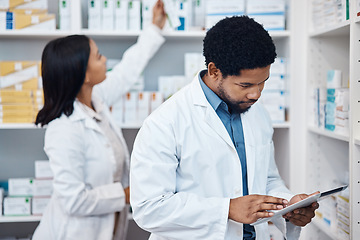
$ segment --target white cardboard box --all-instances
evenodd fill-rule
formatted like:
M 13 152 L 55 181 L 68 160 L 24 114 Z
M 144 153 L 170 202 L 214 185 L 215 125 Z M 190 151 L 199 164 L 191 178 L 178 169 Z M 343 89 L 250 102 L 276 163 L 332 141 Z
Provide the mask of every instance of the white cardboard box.
M 34 179 L 33 182 L 33 196 L 51 196 L 51 195 L 53 191 L 53 184 L 52 186 L 53 180 L 51 179 Z
M 115 20 L 114 22 L 115 16 L 115 1 L 113 0 L 102 0 L 102 6 L 101 8 L 102 12 L 101 16 L 102 18 L 101 23 L 102 21 L 102 30 L 114 30 L 115 27 L 114 26 Z
M 47 160 L 36 160 L 35 163 L 35 178 L 37 179 L 41 179 L 45 178 L 46 179 L 53 178 L 53 174 L 51 169 L 50 166 L 50 162 Z
M 124 123 L 127 124 L 137 122 L 137 102 L 138 96 L 137 98 L 138 93 L 136 92 L 129 92 L 124 95 Z
M 101 0 L 88 0 L 88 29 L 93 30 L 100 30 L 102 25 L 101 24 Z
M 128 30 L 128 0 L 116 0 L 115 5 L 115 19 L 114 17 L 115 25 L 115 29 L 117 30 L 124 31 Z
M 4 200 L 4 215 L 7 216 L 20 216 L 31 215 L 31 198 L 29 197 L 5 197 Z
M 50 200 L 50 197 L 36 197 L 32 198 L 32 215 L 41 215 L 45 212 L 44 211 Z
M 9 196 L 32 196 L 33 194 L 33 179 L 31 178 L 9 178 L 8 183 L 8 190 Z
M 237 15 L 237 16 L 246 14 L 245 13 L 245 1 L 243 0 L 225 0 L 221 1 L 215 0 L 207 0 L 206 3 L 206 28 L 208 29 L 210 28 L 223 18 L 232 16 Z
M 149 116 L 150 112 L 150 92 L 139 92 L 138 95 L 137 114 L 137 120 L 140 124 L 141 123 Z
M 141 29 L 141 4 L 140 0 L 130 0 L 128 6 L 128 15 L 129 23 L 128 21 L 129 30 L 132 31 L 140 31 Z
M 151 93 L 150 104 L 150 111 L 152 112 L 163 103 L 164 99 L 162 93 L 160 92 L 153 92 Z
M 64 30 L 70 30 L 71 26 L 71 12 L 70 8 L 71 0 L 59 0 L 59 29 Z

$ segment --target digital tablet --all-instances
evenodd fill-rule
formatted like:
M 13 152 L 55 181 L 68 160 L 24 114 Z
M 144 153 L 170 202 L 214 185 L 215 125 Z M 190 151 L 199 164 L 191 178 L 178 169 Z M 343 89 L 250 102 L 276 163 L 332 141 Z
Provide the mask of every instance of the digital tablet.
M 275 218 L 281 217 L 287 213 L 299 208 L 306 207 L 310 205 L 314 202 L 319 201 L 327 197 L 346 189 L 348 185 L 344 185 L 344 186 L 337 187 L 317 194 L 309 197 L 289 206 L 285 207 L 284 209 L 278 210 L 273 211 L 274 215 L 270 217 L 266 218 L 261 218 L 259 219 L 255 222 L 249 225 L 255 225 L 266 222 L 270 221 Z

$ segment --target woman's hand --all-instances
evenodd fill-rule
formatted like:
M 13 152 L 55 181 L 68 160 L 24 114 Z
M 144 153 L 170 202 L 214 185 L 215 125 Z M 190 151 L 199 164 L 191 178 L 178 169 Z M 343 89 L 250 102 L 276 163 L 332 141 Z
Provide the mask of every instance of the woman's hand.
M 128 187 L 124 189 L 125 195 L 125 199 L 127 204 L 131 203 L 130 202 L 130 192 L 129 187 Z
M 157 1 L 153 8 L 153 16 L 152 23 L 157 26 L 161 29 L 163 29 L 164 26 L 166 21 L 166 14 L 164 8 L 164 3 L 161 1 L 163 0 L 157 0 Z

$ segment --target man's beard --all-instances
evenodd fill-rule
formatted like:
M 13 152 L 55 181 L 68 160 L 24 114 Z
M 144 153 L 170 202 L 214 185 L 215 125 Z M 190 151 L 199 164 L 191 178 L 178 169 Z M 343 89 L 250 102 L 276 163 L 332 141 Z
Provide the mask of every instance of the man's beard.
M 247 112 L 251 107 L 251 106 L 243 108 L 242 109 L 241 104 L 251 103 L 255 103 L 257 101 L 255 100 L 250 100 L 246 102 L 242 101 L 233 101 L 230 97 L 224 90 L 222 86 L 222 84 L 220 84 L 218 88 L 219 91 L 218 92 L 219 96 L 227 105 L 231 113 L 240 114 Z

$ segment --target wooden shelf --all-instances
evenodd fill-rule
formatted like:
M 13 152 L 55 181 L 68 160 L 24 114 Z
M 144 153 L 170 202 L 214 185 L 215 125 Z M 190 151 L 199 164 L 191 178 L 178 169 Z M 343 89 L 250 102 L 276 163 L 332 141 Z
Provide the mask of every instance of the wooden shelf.
M 311 132 L 324 136 L 335 139 L 347 142 L 349 142 L 349 135 L 344 133 L 340 133 L 334 132 L 328 130 L 320 129 L 316 127 L 308 127 L 308 130 Z
M 342 36 L 351 34 L 350 33 L 350 22 L 348 19 L 347 21 L 339 23 L 331 27 L 330 27 L 312 32 L 309 34 L 311 38 L 312 37 L 337 36 Z

